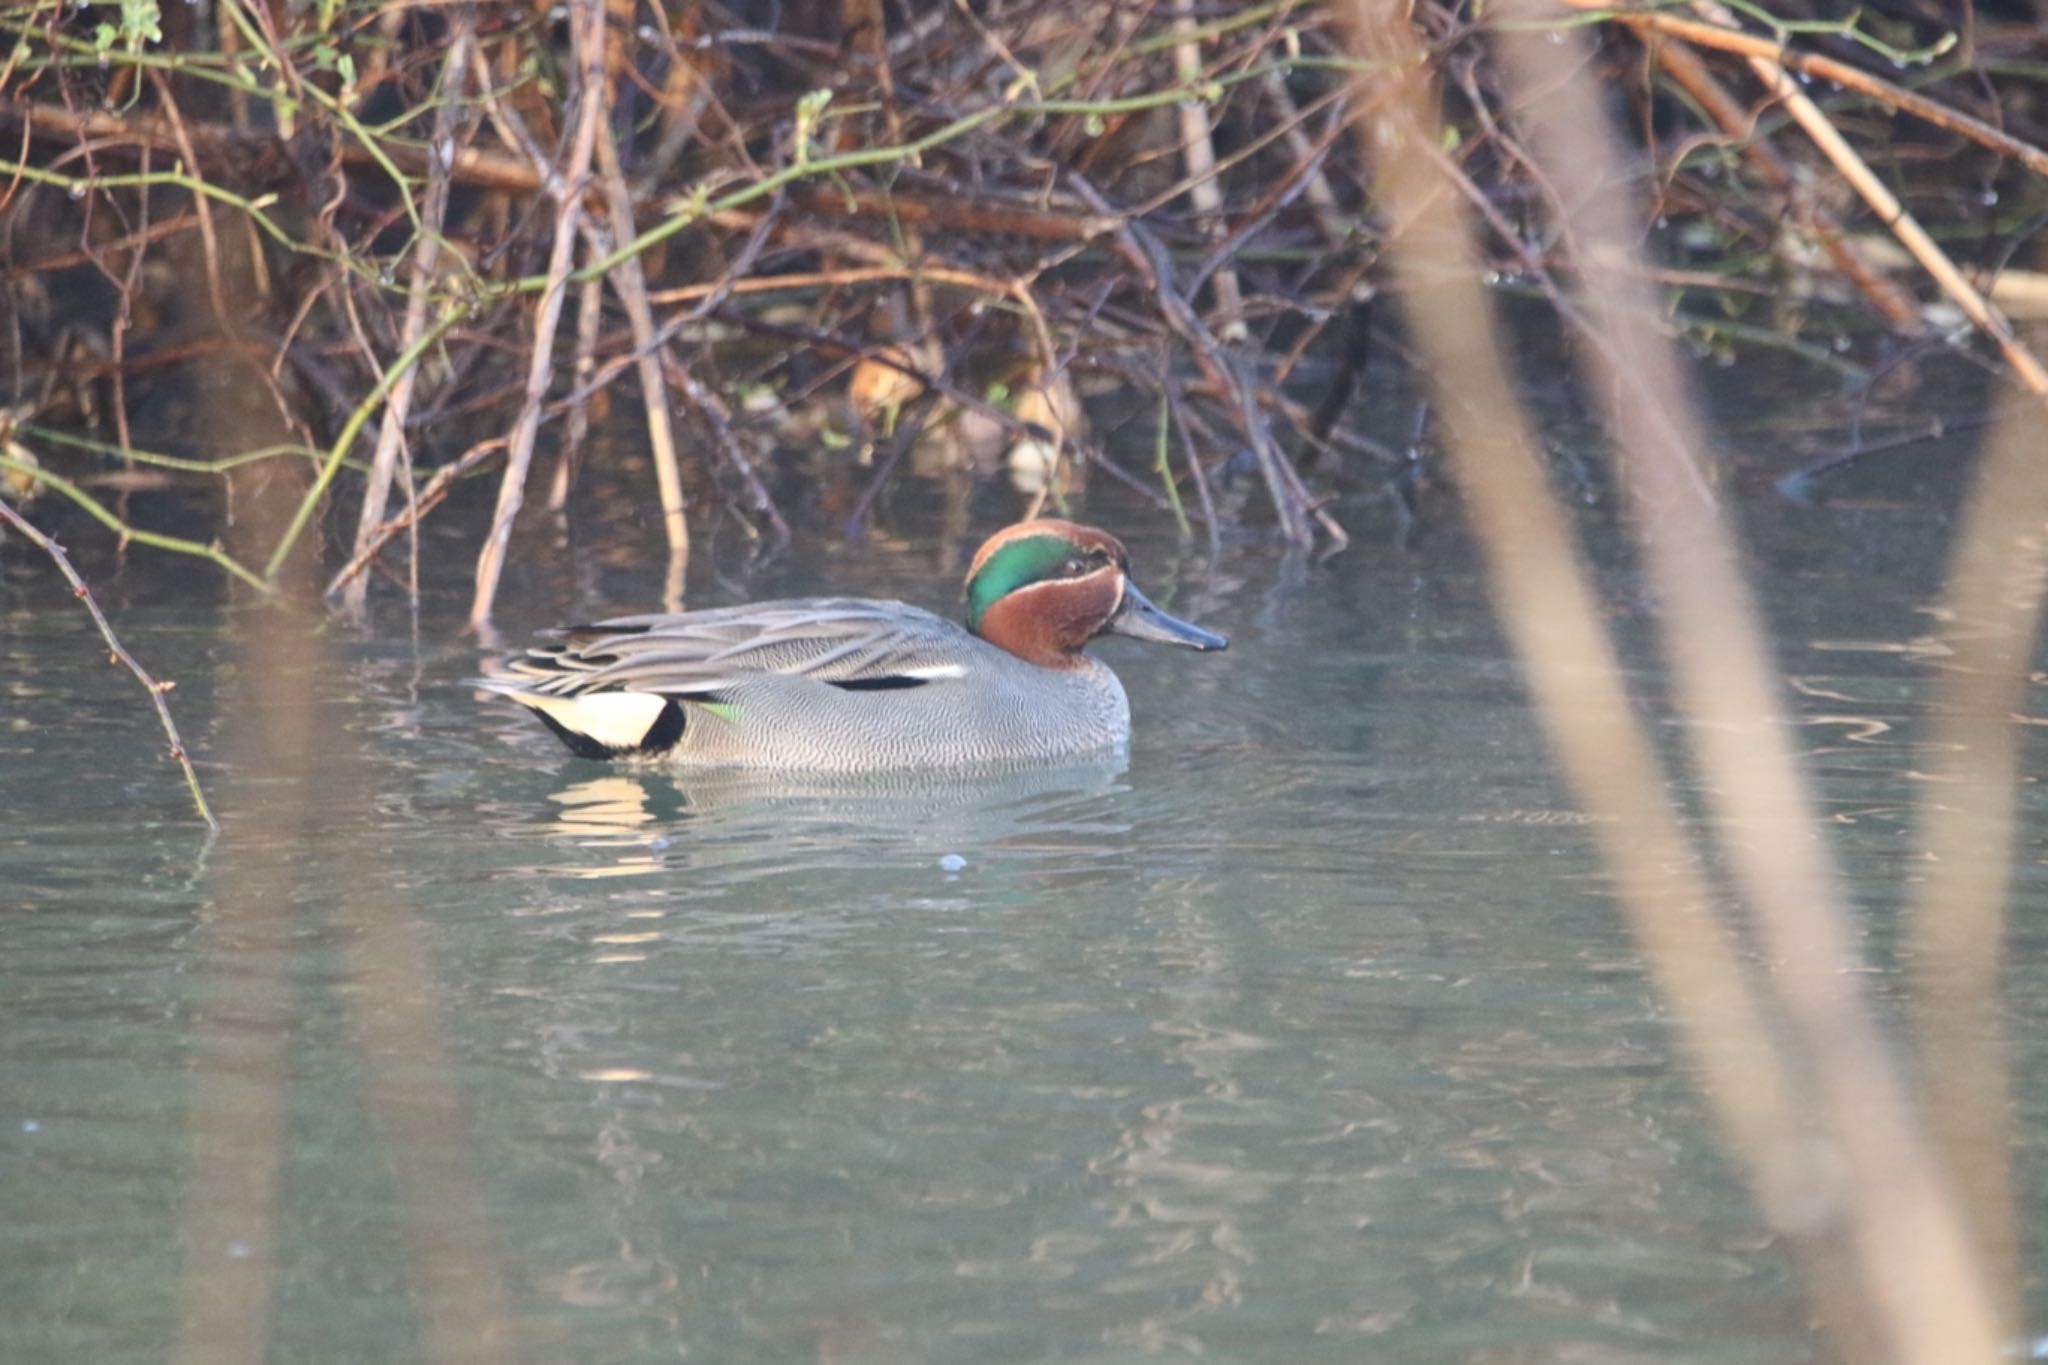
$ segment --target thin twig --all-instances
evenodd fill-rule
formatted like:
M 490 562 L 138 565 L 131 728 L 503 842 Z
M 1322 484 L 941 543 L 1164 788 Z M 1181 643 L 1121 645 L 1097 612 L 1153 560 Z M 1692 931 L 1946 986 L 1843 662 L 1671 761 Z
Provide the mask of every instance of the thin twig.
M 377 527 L 368 541 L 334 577 L 326 591 L 330 596 L 343 589 L 367 568 L 386 544 L 400 533 L 413 529 L 424 516 L 443 501 L 460 477 L 470 472 L 490 456 L 505 449 L 506 437 L 497 436 L 475 443 L 455 461 L 441 467 L 419 490 L 406 509 Z
M 672 560 L 686 560 L 689 550 L 689 533 L 667 392 L 659 359 L 653 354 L 655 322 L 639 257 L 627 256 L 607 277 L 626 309 L 633 342 L 639 357 L 636 363 L 666 540 Z M 633 206 L 614 139 L 607 124 L 600 132 L 596 146 L 599 174 L 610 218 L 610 237 L 614 242 L 634 234 Z
M 1973 137 L 2018 160 L 2038 174 L 2048 173 L 2048 153 L 1841 63 L 1810 58 L 1777 44 L 1738 31 L 1733 14 L 1714 0 L 1693 0 L 1693 8 L 1710 22 L 1701 23 L 1662 13 L 1630 11 L 1619 16 L 1631 24 L 1744 55 L 1753 71 L 1901 243 L 1967 317 L 2000 348 L 2009 366 L 2032 393 L 2048 398 L 2048 371 L 2017 338 L 2006 319 L 1990 304 L 1842 135 L 1788 71 L 1788 66 L 1859 90 L 1902 110 Z M 1595 0 L 1563 0 L 1579 8 L 1603 7 Z
M 450 183 L 447 170 L 453 153 L 469 50 L 475 27 L 474 13 L 459 10 L 442 72 L 434 131 L 434 145 L 450 155 L 434 159 L 428 184 L 423 225 L 413 263 L 406 310 L 400 336 L 401 350 L 412 350 L 426 327 L 428 309 L 437 284 Z M 392 386 L 386 401 L 371 470 L 359 512 L 354 547 L 359 555 L 383 520 L 404 437 L 405 424 L 418 374 L 418 365 L 410 365 Z M 366 577 L 351 581 L 342 600 L 348 612 L 361 612 L 369 582 Z
M 788 544 L 791 538 L 790 528 L 735 437 L 721 406 L 671 347 L 662 353 L 664 364 L 687 399 L 713 432 L 719 448 L 740 476 L 758 512 L 768 518 L 772 532 L 774 548 L 779 549 Z
M 592 277 L 579 284 L 577 326 L 571 370 L 574 395 L 594 393 L 593 377 L 597 369 L 596 353 L 603 325 L 604 278 Z M 590 427 L 590 403 L 580 398 L 570 406 L 551 481 L 547 506 L 552 512 L 565 509 L 581 462 Z M 586 249 L 593 258 L 606 254 L 603 246 L 595 240 L 586 242 Z
M 1770 185 L 1788 198 L 1843 275 L 1859 289 L 1891 327 L 1909 333 L 1922 327 L 1921 311 L 1911 293 L 1875 268 L 1848 237 L 1836 217 L 1820 203 L 1768 141 L 1757 133 L 1754 121 L 1689 46 L 1682 42 L 1666 42 L 1655 47 L 1655 58 L 1737 144 Z
M 106 643 L 113 659 L 127 667 L 144 687 L 149 696 L 170 746 L 169 755 L 179 763 L 198 813 L 212 833 L 220 828 L 208 805 L 187 751 L 163 697 L 176 683 L 156 680 L 118 640 L 108 619 L 61 547 L 18 513 L 4 498 L 0 498 L 0 517 L 48 555 L 72 587 L 73 595 L 86 607 Z
M 117 534 L 121 539 L 207 560 L 259 591 L 270 591 L 267 581 L 232 557 L 219 547 L 130 525 L 71 481 L 38 465 L 32 465 L 0 450 L 0 470 L 8 470 L 53 489 Z
M 1212 237 L 1221 238 L 1225 231 L 1221 218 L 1223 196 L 1214 176 L 1216 158 L 1206 105 L 1196 98 L 1187 98 L 1177 105 L 1183 156 L 1190 179 L 1189 196 L 1198 217 Z M 1198 273 L 1187 285 L 1190 295 L 1197 290 L 1205 274 L 1213 274 L 1218 336 L 1227 343 L 1240 343 L 1247 338 L 1241 286 L 1234 268 L 1221 263 L 1224 258 L 1220 249 L 1212 254 L 1213 270 Z M 1177 36 L 1173 55 L 1177 74 L 1184 85 L 1195 86 L 1203 74 L 1199 40 L 1194 35 L 1193 0 L 1172 0 L 1172 32 Z
M 542 405 L 553 373 L 553 347 L 582 210 L 581 193 L 587 181 L 604 112 L 602 35 L 604 18 L 601 0 L 571 0 L 570 14 L 579 74 L 579 106 L 564 189 L 558 198 L 554 242 L 537 316 L 522 405 L 508 440 L 508 457 L 490 532 L 479 555 L 470 619 L 478 627 L 489 621 L 514 520 L 522 504 Z
M 1226 354 L 1223 346 L 1175 286 L 1170 255 L 1156 237 L 1140 224 L 1120 220 L 1116 236 L 1122 255 L 1145 276 L 1162 315 L 1175 333 L 1188 343 L 1211 380 L 1232 397 L 1245 423 L 1244 433 L 1260 466 L 1284 539 L 1303 549 L 1313 543 L 1312 515 L 1342 543 L 1346 538 L 1331 518 L 1314 508 L 1296 473 L 1259 414 L 1247 371 Z M 1068 173 L 1078 193 L 1099 213 L 1114 216 L 1106 200 L 1084 176 Z
M 2000 154 L 2014 159 L 2037 175 L 2048 176 L 2048 152 L 1985 122 L 1849 64 L 1742 31 L 1734 15 L 1718 4 L 1694 4 L 1695 10 L 1705 16 L 1706 23 L 1664 10 L 1617 8 L 1608 0 L 1559 0 L 1577 9 L 1605 11 L 1635 29 L 1651 30 L 1701 46 L 1736 54 L 1850 89 L 1931 124 L 1969 138 Z

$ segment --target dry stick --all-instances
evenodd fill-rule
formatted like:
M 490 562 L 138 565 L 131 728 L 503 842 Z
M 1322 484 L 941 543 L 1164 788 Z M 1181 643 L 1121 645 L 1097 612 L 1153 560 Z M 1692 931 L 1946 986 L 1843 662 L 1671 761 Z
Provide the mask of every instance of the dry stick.
M 890 63 L 886 12 L 879 0 L 842 0 L 840 13 L 851 42 L 861 58 L 868 62 L 875 78 L 888 141 L 898 146 L 905 142 L 893 67 Z M 910 342 L 912 335 L 930 337 L 936 324 L 930 290 L 915 273 L 908 278 L 908 326 L 899 308 L 892 308 L 897 341 Z M 924 256 L 924 240 L 921 228 L 892 214 L 887 221 L 903 260 L 918 261 Z M 987 42 L 1015 67 L 1015 63 L 998 38 L 983 27 L 963 3 L 959 10 Z
M 724 294 L 743 295 L 839 287 L 852 284 L 903 279 L 915 274 L 935 283 L 948 284 L 1012 298 L 1028 310 L 1029 291 L 1020 280 L 1005 280 L 978 272 L 941 266 L 913 265 L 879 265 L 842 268 L 810 272 L 795 272 L 679 286 L 652 292 L 648 298 L 659 305 L 711 298 Z
M 1854 150 L 1778 61 L 1766 56 L 1752 56 L 1748 59 L 1753 71 L 1786 106 L 1788 111 L 1910 252 L 1973 323 L 1995 341 L 2022 382 L 2036 395 L 2048 398 L 2048 372 L 2018 340 L 2005 319 L 1983 297 Z M 1694 8 L 1718 24 L 1733 25 L 1733 16 L 1714 0 L 1694 0 Z M 2022 158 L 2035 173 L 2048 172 L 2048 158 L 2035 151 L 2033 158 Z
M 138 252 L 166 238 L 196 229 L 201 224 L 201 217 L 196 211 L 153 221 L 146 227 L 113 240 L 26 262 L 17 261 L 12 268 L 22 278 L 51 274 L 83 264 L 89 264 L 102 254 L 133 250 Z
M 1169 381 L 1163 389 L 1168 401 L 1172 424 L 1176 429 L 1185 462 L 1197 490 L 1212 560 L 1221 553 L 1221 529 L 1206 474 L 1201 464 L 1189 426 L 1180 413 L 1180 397 L 1175 387 Z
M 883 217 L 965 231 L 1064 241 L 1091 241 L 1114 224 L 1091 216 L 996 200 L 913 196 L 836 186 L 826 189 L 797 191 L 797 205 L 809 214 L 832 217 Z M 25 133 L 72 141 L 101 139 L 178 151 L 178 138 L 165 119 L 144 113 L 124 115 L 101 110 L 76 111 L 25 102 L 0 101 L 0 128 L 19 124 Z M 546 157 L 534 160 L 513 153 L 467 146 L 457 150 L 448 175 L 459 186 L 522 195 L 536 194 L 547 186 Z M 210 160 L 246 161 L 277 146 L 274 135 L 257 136 L 188 121 L 195 149 Z M 424 150 L 393 144 L 381 148 L 393 166 L 409 175 L 425 175 L 431 168 L 431 156 Z M 502 104 L 486 83 L 482 98 L 509 146 L 526 146 L 532 139 L 501 124 Z M 376 164 L 364 148 L 345 142 L 339 150 L 345 165 Z
M 605 276 L 590 276 L 579 285 L 577 327 L 572 374 L 576 393 L 588 393 L 596 366 L 596 351 L 601 335 Z M 588 436 L 589 424 L 589 404 L 580 400 L 570 406 L 562 445 L 558 452 L 547 504 L 550 511 L 560 511 L 566 506 Z M 586 243 L 592 261 L 607 255 L 605 247 Z
M 664 352 L 664 360 L 685 396 L 713 432 L 722 452 L 738 472 L 754 502 L 755 509 L 770 520 L 774 548 L 779 549 L 789 544 L 792 532 L 740 446 L 721 407 L 681 359 L 671 351 Z
M 1169 327 L 1193 349 L 1199 364 L 1221 392 L 1231 395 L 1239 412 L 1245 436 L 1261 469 L 1284 539 L 1303 549 L 1313 544 L 1312 516 L 1340 547 L 1349 541 L 1341 527 L 1310 499 L 1295 470 L 1279 448 L 1261 414 L 1246 371 L 1227 356 L 1221 344 L 1174 286 L 1171 258 L 1157 238 L 1139 224 L 1119 219 L 1114 234 L 1121 253 L 1144 276 Z M 1113 211 L 1092 184 L 1077 172 L 1069 172 L 1071 183 L 1096 212 L 1113 217 Z
M 1347 101 L 1347 93 L 1341 89 L 1334 89 L 1321 94 L 1305 109 L 1290 104 L 1283 118 L 1269 121 L 1269 125 L 1232 148 L 1228 155 L 1220 157 L 1201 174 L 1187 173 L 1144 199 L 1125 207 L 1124 216 L 1148 219 L 1189 194 L 1198 180 L 1218 181 L 1228 171 L 1252 163 L 1277 147 L 1291 144 L 1290 134 L 1297 139 L 1312 116 Z
M 1209 253 L 1191 274 L 1186 288 L 1193 292 L 1213 272 L 1217 272 L 1253 236 L 1264 229 L 1282 211 L 1322 175 L 1321 166 L 1334 144 L 1347 130 L 1352 120 L 1340 103 L 1327 129 L 1312 145 L 1304 141 L 1295 165 L 1263 193 L 1258 201 L 1239 220 L 1237 224 L 1217 240 Z
M 935 198 L 903 192 L 881 193 L 877 191 L 841 187 L 819 188 L 791 185 L 792 204 L 806 215 L 835 218 L 880 217 L 958 232 L 1001 235 L 1055 242 L 1088 242 L 1113 229 L 1117 220 L 1109 216 L 1070 212 L 990 198 Z
M 406 510 L 376 528 L 371 538 L 335 576 L 328 589 L 330 595 L 346 585 L 365 570 L 387 543 L 399 534 L 415 527 L 424 516 L 445 499 L 456 481 L 492 455 L 504 449 L 507 439 L 500 435 L 476 443 L 454 462 L 439 469 L 419 490 Z
M 670 560 L 669 580 L 677 601 L 669 610 L 680 610 L 682 566 L 689 552 L 689 536 L 667 393 L 658 356 L 653 353 L 655 324 L 639 256 L 627 256 L 609 274 L 610 283 L 626 308 L 634 345 L 639 354 L 637 368 Z M 597 154 L 610 217 L 610 237 L 613 242 L 631 241 L 635 235 L 631 197 L 622 171 L 616 145 L 608 124 L 598 139 Z
M 390 386 L 410 371 L 429 347 L 436 345 L 457 318 L 449 313 L 436 321 L 387 368 L 369 395 L 355 405 L 321 462 L 319 471 L 268 559 L 259 585 L 268 590 L 274 587 L 298 539 L 313 520 L 346 455 L 388 393 Z
M 409 366 L 389 389 L 358 520 L 353 550 L 360 555 L 383 521 L 419 370 L 418 364 Z M 423 211 L 423 228 L 413 262 L 407 305 L 400 334 L 400 351 L 412 350 L 425 329 L 428 310 L 438 275 L 449 192 L 448 160 L 437 156 L 433 163 Z M 462 10 L 453 21 L 455 31 L 442 70 L 432 145 L 452 153 L 475 18 L 472 11 Z M 348 613 L 362 612 L 369 579 L 359 576 L 349 581 L 343 601 Z
M 1650 23 L 1653 18 L 1669 20 L 1670 16 L 1627 14 L 1630 24 L 1646 24 L 1699 43 L 1745 53 L 1753 71 L 1917 261 L 1970 320 L 1998 345 L 2010 366 L 2031 392 L 2048 398 L 2048 372 L 2017 339 L 2004 317 L 1991 306 L 1855 151 L 1785 69 L 1786 61 L 1809 74 L 1819 74 L 1811 61 L 1732 29 L 1733 16 L 1713 0 L 1695 0 L 1694 8 L 1716 22 L 1703 25 L 1686 21 Z M 1907 93 L 1867 76 L 1855 88 L 1937 123 L 1921 105 L 1942 108 L 1915 96 L 1910 106 L 1899 98 Z M 2040 173 L 2048 173 L 2048 155 L 1999 133 L 2003 149 Z M 1942 125 L 1964 130 L 1952 121 L 1962 117 L 1946 110 L 1951 121 Z M 1562 0 L 1568 4 L 1587 8 L 1591 0 Z M 1825 77 L 1849 86 L 1839 72 Z M 1856 69 L 1829 63 L 1850 74 Z
M 1170 499 L 1157 488 L 1153 481 L 1142 479 L 1122 467 L 1106 455 L 1095 462 L 1094 468 L 1101 471 L 1156 509 L 1163 512 L 1171 512 L 1173 505 Z M 1194 514 L 1187 514 L 1188 520 L 1193 521 L 1199 518 Z M 1212 525 L 1212 540 L 1215 529 Z
M 1639 234 L 1639 215 L 1622 190 L 1627 173 L 1586 68 L 1592 60 L 1582 30 L 1510 28 L 1499 39 L 1509 85 L 1528 112 L 1537 155 L 1571 212 L 1589 313 L 1607 344 L 1586 348 L 1620 453 L 1646 563 L 1665 607 L 1659 626 L 1728 864 L 1763 946 L 1780 965 L 1769 978 L 1809 1068 L 1828 1140 L 1844 1161 L 1845 1184 L 1828 1213 L 1848 1233 L 1870 1323 L 1894 1360 L 1930 1365 L 1996 1361 L 2002 1353 L 1996 1308 L 1959 1208 L 1923 1136 L 1854 973 L 1862 961 L 1849 907 L 1787 729 L 1775 676 L 1728 530 L 1708 504 L 1690 494 L 1700 439 L 1684 399 L 1686 384 L 1676 353 L 1644 320 L 1655 306 L 1638 274 L 1608 268 Z M 1521 0 L 1509 11 L 1530 19 L 1552 13 L 1545 0 Z
M 753 223 L 740 252 L 701 298 L 689 316 L 693 321 L 705 318 L 722 305 L 753 269 L 781 223 L 787 195 L 778 191 L 765 211 L 761 212 Z
M 1631 705 L 1597 600 L 1514 390 L 1484 293 L 1470 219 L 1429 154 L 1443 145 L 1439 93 L 1427 77 L 1421 45 L 1403 18 L 1369 0 L 1353 0 L 1361 55 L 1378 58 L 1398 98 L 1380 119 L 1368 147 L 1377 201 L 1412 229 L 1387 240 L 1386 256 L 1403 288 L 1396 293 L 1447 428 L 1447 450 L 1484 555 L 1491 593 L 1527 677 L 1539 717 L 1590 824 L 1619 903 L 1711 1105 L 1767 1216 L 1798 1233 L 1801 1250 L 1810 1250 L 1815 1229 L 1795 1220 L 1809 1204 L 1817 1173 L 1804 1146 L 1803 1097 L 1775 1050 L 1746 971 L 1712 908 L 1714 894 L 1676 811 L 1662 767 Z
M 1740 31 L 1736 18 L 1718 3 L 1695 3 L 1693 7 L 1711 22 L 1692 21 L 1666 10 L 1617 9 L 1607 0 L 1558 0 L 1574 8 L 1603 11 L 1637 29 L 1650 29 L 1702 46 L 1732 53 L 1827 81 L 1868 96 L 1909 115 L 1971 139 L 2000 154 L 2014 159 L 2036 174 L 2048 176 L 2048 152 L 1987 123 L 1841 61 L 1792 49 L 1781 42 Z
M 2015 720 L 2025 703 L 2048 577 L 2041 527 L 2048 522 L 2048 479 L 2041 478 L 2038 403 L 2014 394 L 2006 401 L 1952 544 L 1948 585 L 1937 635 L 1952 651 L 1931 708 L 1935 726 L 1923 749 L 1931 766 L 1916 822 L 1917 846 L 1926 861 L 1915 881 L 1906 948 L 1924 1104 L 1932 1128 L 1968 1209 L 1981 1252 L 1998 1279 L 2006 1325 L 2017 1324 L 2020 1243 L 2012 1197 L 2011 1102 L 2000 979 L 2022 766 Z
M 1222 195 L 1214 175 L 1216 159 L 1207 110 L 1203 103 L 1193 98 L 1182 100 L 1176 110 L 1182 140 L 1182 154 L 1190 178 L 1189 195 L 1198 219 L 1212 236 L 1221 231 Z M 1242 291 L 1234 269 L 1226 265 L 1214 270 L 1214 296 L 1218 321 L 1216 331 L 1224 341 L 1235 344 L 1247 340 L 1248 332 L 1243 316 Z M 1173 50 L 1175 69 L 1183 84 L 1192 86 L 1204 76 L 1199 43 L 1195 36 L 1192 0 L 1172 0 L 1171 28 L 1177 39 Z
M 536 185 L 550 183 L 550 157 L 535 139 L 522 118 L 498 97 L 487 55 L 480 47 L 471 60 L 485 115 L 503 141 L 520 149 L 537 177 Z M 572 372 L 577 394 L 587 393 L 601 328 L 604 281 L 601 274 L 589 274 L 579 285 L 578 323 Z M 587 402 L 580 400 L 571 403 L 566 431 L 551 481 L 547 507 L 554 512 L 566 507 L 587 435 L 589 422 Z
M 1321 166 L 1322 157 L 1312 154 L 1312 144 L 1302 126 L 1302 115 L 1296 106 L 1280 71 L 1267 72 L 1261 79 L 1263 92 L 1278 112 L 1285 129 L 1283 136 L 1297 165 L 1307 165 L 1311 167 L 1305 193 L 1318 228 L 1328 246 L 1340 246 L 1350 234 L 1335 194 Z
M 107 618 L 61 547 L 18 513 L 5 499 L 0 499 L 0 517 L 45 552 L 71 585 L 74 596 L 86 607 L 108 646 L 111 656 L 130 670 L 147 690 L 170 745 L 170 754 L 180 765 L 197 811 L 213 833 L 220 828 L 205 799 L 192 764 L 163 696 L 176 683 L 154 679 L 117 639 Z
M 206 263 L 209 300 L 214 310 L 216 320 L 223 329 L 233 329 L 226 307 L 219 266 L 219 244 L 209 202 L 204 196 L 194 195 L 192 204 L 198 216 Z M 194 144 L 167 80 L 159 69 L 149 72 L 160 101 L 168 112 L 166 116 L 176 150 L 185 163 L 185 173 L 196 177 L 204 174 Z
M 145 252 L 135 251 L 130 255 L 126 271 L 119 275 L 111 268 L 110 253 L 95 253 L 93 264 L 105 273 L 117 292 L 119 303 L 110 327 L 110 361 L 112 365 L 112 403 L 116 440 L 124 450 L 133 444 L 125 370 L 129 336 L 133 323 L 133 308 L 145 259 Z M 151 208 L 150 196 L 144 195 L 137 198 L 137 211 L 144 228 L 148 224 Z M 139 170 L 146 176 L 152 168 L 146 152 Z
M 563 182 L 556 187 L 557 219 L 545 286 L 541 294 L 522 405 L 508 439 L 508 457 L 490 532 L 479 556 L 470 622 L 479 629 L 487 624 L 500 579 L 513 522 L 523 502 L 524 485 L 531 462 L 541 408 L 553 369 L 553 347 L 582 210 L 582 192 L 589 175 L 604 110 L 602 91 L 602 0 L 570 0 L 570 14 L 579 74 L 579 106 L 568 168 Z
M 679 349 L 669 345 L 685 326 L 705 318 L 725 302 L 754 267 L 780 224 L 787 197 L 780 191 L 752 225 L 741 250 L 718 279 L 699 298 L 694 308 L 661 330 L 656 341 L 670 350 L 662 356 L 665 368 L 672 369 L 679 384 L 711 431 L 721 454 L 732 464 L 752 497 L 756 511 L 768 517 L 773 537 L 772 549 L 779 551 L 792 539 L 790 529 L 731 428 L 728 414 L 696 380 Z
M 179 152 L 178 135 L 167 118 L 142 112 L 122 113 L 101 109 L 75 110 L 24 101 L 0 101 L 0 126 L 19 125 L 32 134 L 70 140 L 106 139 Z M 510 153 L 467 147 L 456 152 L 450 178 L 466 187 L 530 194 L 541 188 L 544 176 Z M 202 122 L 187 121 L 194 150 L 207 159 L 246 166 L 258 156 L 279 146 L 275 132 L 254 133 Z M 430 151 L 394 144 L 381 149 L 389 163 L 405 174 L 424 175 L 432 168 Z M 369 150 L 350 142 L 337 148 L 343 165 L 383 167 Z
M 1825 206 L 1819 203 L 1768 141 L 1758 135 L 1754 119 L 1734 98 L 1690 47 L 1681 42 L 1662 42 L 1652 52 L 1668 74 L 1694 98 L 1770 184 L 1790 201 L 1838 268 L 1894 329 L 1907 332 L 1919 331 L 1924 320 L 1912 294 L 1868 262 L 1845 233 L 1841 224 Z
M 551 160 L 517 113 L 506 106 L 493 83 L 488 56 L 478 47 L 473 58 L 473 72 L 487 117 L 504 142 L 519 149 L 524 158 L 528 183 L 522 186 L 498 186 L 510 193 L 533 193 L 547 185 L 551 178 Z

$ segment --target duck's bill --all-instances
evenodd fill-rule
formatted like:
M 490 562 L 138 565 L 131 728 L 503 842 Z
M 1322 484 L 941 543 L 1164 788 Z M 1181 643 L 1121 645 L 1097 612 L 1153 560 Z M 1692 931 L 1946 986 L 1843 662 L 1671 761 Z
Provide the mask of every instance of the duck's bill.
M 1135 586 L 1126 581 L 1120 607 L 1103 628 L 1108 632 L 1133 638 L 1203 651 L 1214 651 L 1226 649 L 1229 641 L 1224 637 L 1173 617 L 1156 607 Z

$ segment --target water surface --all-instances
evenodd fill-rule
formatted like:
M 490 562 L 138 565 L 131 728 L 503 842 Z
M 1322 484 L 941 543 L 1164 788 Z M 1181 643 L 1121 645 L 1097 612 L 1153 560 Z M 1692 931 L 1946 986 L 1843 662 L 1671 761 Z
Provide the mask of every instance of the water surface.
M 278 619 L 159 559 L 92 565 L 129 644 L 163 675 L 230 829 L 211 849 L 198 839 L 140 697 L 32 554 L 0 550 L 0 1180 L 0 1359 L 124 1362 L 206 1357 L 258 1307 L 274 1361 L 482 1358 L 582 1361 L 1799 1361 L 1820 1357 L 1789 1253 L 1755 1215 L 1722 1156 L 1546 752 L 1460 532 L 1442 521 L 1403 551 L 1368 543 L 1322 565 L 1278 565 L 1263 548 L 1230 548 L 1213 564 L 1141 511 L 1100 498 L 1088 515 L 1125 531 L 1153 599 L 1233 638 L 1221 657 L 1108 643 L 1137 717 L 1129 762 L 1002 778 L 793 785 L 619 770 L 570 758 L 535 723 L 461 685 L 479 666 L 458 590 L 322 633 L 267 687 L 248 687 L 249 640 Z M 1919 651 L 1948 533 L 1938 502 L 1913 497 L 1852 510 L 1750 504 L 1750 537 L 1804 743 L 1868 928 L 1873 992 L 1895 998 L 1895 933 L 1933 664 Z M 692 605 L 830 589 L 954 606 L 958 568 L 988 524 L 961 538 L 900 526 L 898 543 L 812 552 L 745 578 L 709 558 L 692 569 Z M 2008 1012 L 2020 1090 L 2022 1225 L 2039 1221 L 2042 986 L 2041 798 L 2026 787 Z M 541 555 L 512 574 L 504 631 L 654 603 L 659 569 L 616 557 L 563 574 Z M 1601 542 L 1602 589 L 1645 700 L 1659 706 L 1651 604 L 1616 543 Z M 306 785 L 239 763 L 264 726 L 294 723 L 298 697 L 320 762 Z M 464 541 L 429 542 L 453 578 Z M 481 1347 L 466 1325 L 495 1319 L 507 1334 Z

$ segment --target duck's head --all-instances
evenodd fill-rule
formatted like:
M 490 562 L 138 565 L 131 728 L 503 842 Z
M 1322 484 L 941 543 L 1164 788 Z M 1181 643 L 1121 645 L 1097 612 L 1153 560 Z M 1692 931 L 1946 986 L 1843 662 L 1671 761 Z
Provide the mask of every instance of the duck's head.
M 968 629 L 1029 663 L 1050 668 L 1078 667 L 1083 646 L 1105 632 L 1205 651 L 1226 649 L 1227 639 L 1168 615 L 1149 602 L 1128 577 L 1128 557 L 1120 541 L 1100 530 L 1049 517 L 1008 526 L 984 543 L 969 568 L 966 584 Z

